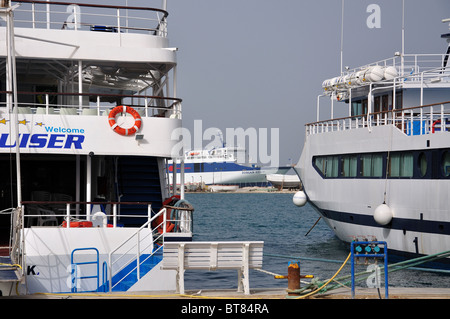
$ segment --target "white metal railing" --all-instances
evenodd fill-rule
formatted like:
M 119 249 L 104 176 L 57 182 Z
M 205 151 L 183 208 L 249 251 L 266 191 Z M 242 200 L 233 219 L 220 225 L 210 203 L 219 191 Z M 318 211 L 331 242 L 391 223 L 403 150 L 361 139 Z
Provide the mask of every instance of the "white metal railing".
M 150 221 L 152 212 L 151 203 L 137 202 L 83 202 L 51 201 L 22 201 L 23 219 L 23 227 L 40 226 L 55 226 L 68 228 L 72 227 L 70 223 L 91 222 L 91 209 L 96 205 L 111 205 L 112 209 L 112 215 L 105 215 L 105 218 L 110 219 L 111 223 L 108 225 L 115 228 L 119 225 L 118 221 L 123 219 L 132 218 L 145 218 Z M 142 205 L 147 206 L 147 215 L 136 215 L 119 213 L 119 205 Z
M 380 66 L 384 67 L 393 66 L 398 70 L 400 77 L 410 76 L 414 74 L 418 74 L 439 68 L 443 67 L 443 62 L 445 58 L 446 54 L 404 54 L 403 57 L 400 55 L 378 61 L 368 64 L 352 69 L 347 70 L 343 75 L 350 74 L 363 70 L 367 69 L 373 66 Z
M 330 93 L 319 95 L 317 99 L 317 122 L 306 124 L 306 135 L 321 133 L 353 129 L 358 128 L 392 124 L 400 128 L 407 134 L 408 125 L 410 125 L 412 130 L 414 125 L 416 130 L 420 129 L 420 134 L 434 133 L 436 125 L 442 124 L 442 128 L 445 128 L 444 120 L 450 112 L 450 108 L 447 102 L 424 105 L 424 88 L 432 86 L 440 86 L 450 88 L 450 70 L 447 66 L 431 67 L 431 65 L 435 66 L 437 62 L 442 63 L 446 55 L 431 54 L 425 55 L 423 54 L 405 55 L 410 58 L 412 62 L 412 74 L 401 75 L 390 81 L 383 81 L 377 82 L 376 88 L 373 83 L 368 82 L 364 85 L 367 90 L 368 113 L 345 117 L 337 118 L 333 118 L 334 109 L 332 101 L 338 97 L 338 91 Z M 419 99 L 416 106 L 379 112 L 373 112 L 374 103 L 372 99 L 375 91 L 382 90 L 392 93 L 393 99 L 392 105 L 396 105 L 396 97 L 395 91 L 413 83 L 412 87 L 420 89 Z M 331 100 L 331 119 L 319 121 L 320 101 L 321 96 L 330 96 Z M 376 65 L 380 65 L 387 66 L 387 61 L 395 61 L 395 57 L 391 60 L 385 60 L 361 67 L 361 69 Z M 347 96 L 350 107 L 352 102 L 351 89 L 347 92 L 351 92 Z M 431 64 L 428 66 L 424 66 L 424 61 Z M 421 69 L 421 72 L 413 72 L 415 69 Z M 440 109 L 436 112 L 437 105 Z M 436 113 L 440 113 L 438 119 Z M 440 121 L 435 123 L 436 119 Z
M 188 233 L 192 232 L 192 213 L 188 211 L 173 218 L 168 218 L 167 214 L 168 210 L 163 208 L 144 224 L 133 234 L 125 240 L 109 253 L 108 270 L 109 292 L 124 280 L 129 275 L 136 271 L 135 278 L 137 282 L 141 277 L 141 267 L 144 262 L 163 250 L 164 242 L 163 237 L 169 230 L 169 224 L 177 224 L 181 227 L 176 227 L 173 232 L 182 233 Z M 136 266 L 132 268 L 113 284 L 113 277 L 134 261 L 136 261 Z M 154 225 L 158 219 L 162 220 L 158 224 Z M 160 242 L 159 246 L 154 244 Z M 184 210 L 180 206 L 179 210 Z M 150 233 L 147 229 L 151 229 Z M 113 255 L 117 255 L 116 259 Z
M 309 135 L 330 132 L 341 131 L 385 125 L 394 125 L 407 135 L 419 135 L 432 134 L 439 131 L 450 131 L 450 101 L 438 103 L 379 112 L 370 113 L 367 115 L 362 115 L 339 118 L 327 120 L 306 124 L 306 134 Z
M 46 93 L 18 92 L 19 96 L 34 95 L 36 103 L 24 102 L 18 102 L 19 113 L 26 114 L 45 114 L 88 115 L 107 116 L 112 108 L 110 103 L 105 103 L 100 100 L 109 96 L 107 95 L 97 94 L 80 94 L 74 93 L 66 94 L 54 92 L 50 93 Z M 117 98 L 122 98 L 123 104 L 134 108 L 142 117 L 169 117 L 181 114 L 181 100 L 176 98 L 169 98 L 139 95 L 134 96 L 118 95 Z M 13 110 L 8 110 L 7 102 L 0 102 L 0 112 L 13 113 Z M 71 101 L 72 96 L 77 99 L 79 96 L 83 98 L 83 102 L 81 105 L 77 102 Z M 0 95 L 10 93 L 7 91 L 0 91 Z M 66 97 L 67 103 L 63 101 Z M 51 101 L 55 99 L 60 101 Z M 97 102 L 88 102 L 92 100 Z
M 89 4 L 76 4 L 53 1 L 45 1 L 23 0 L 14 2 L 20 3 L 19 7 L 15 9 L 15 23 L 16 27 L 72 30 L 80 30 L 110 32 L 121 33 L 149 33 L 160 36 L 167 37 L 167 24 L 166 19 L 168 14 L 165 10 L 154 8 Z
M 34 226 L 51 226 L 67 228 L 78 226 L 71 226 L 71 223 L 86 222 L 91 221 L 91 216 L 87 215 L 81 215 L 77 213 L 74 207 L 76 205 L 112 205 L 112 215 L 106 216 L 112 219 L 112 224 L 107 226 L 114 228 L 118 227 L 118 218 L 146 218 L 145 223 L 130 236 L 121 243 L 115 248 L 109 252 L 107 270 L 110 291 L 122 281 L 122 280 L 136 270 L 136 280 L 141 279 L 141 267 L 144 262 L 152 257 L 159 252 L 162 252 L 164 242 L 163 237 L 168 233 L 192 233 L 193 220 L 192 215 L 192 208 L 186 207 L 164 207 L 156 214 L 152 216 L 151 203 L 127 202 L 116 203 L 102 202 L 63 202 L 59 201 L 55 202 L 45 201 L 22 201 L 21 225 L 22 233 L 24 228 Z M 130 215 L 118 214 L 117 205 L 147 205 L 147 216 L 143 215 Z M 136 260 L 136 266 L 131 269 L 125 274 L 113 285 L 112 280 L 115 275 Z M 60 220 L 65 220 L 61 225 Z M 59 206 L 65 205 L 65 209 Z M 63 213 L 55 213 L 55 210 Z M 173 212 L 170 217 L 169 212 Z M 154 243 L 160 243 L 158 246 Z

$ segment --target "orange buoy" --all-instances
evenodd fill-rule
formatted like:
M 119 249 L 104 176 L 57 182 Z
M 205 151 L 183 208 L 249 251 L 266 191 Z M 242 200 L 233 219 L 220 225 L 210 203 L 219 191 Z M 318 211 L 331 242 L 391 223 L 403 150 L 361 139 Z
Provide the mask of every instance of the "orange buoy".
M 108 119 L 110 125 L 113 130 L 117 133 L 124 136 L 131 135 L 135 134 L 140 129 L 142 122 L 141 118 L 138 112 L 132 108 L 124 105 L 120 105 L 111 110 L 109 114 Z M 135 121 L 134 125 L 130 128 L 123 128 L 118 125 L 116 121 L 116 116 L 120 113 L 128 113 L 133 116 Z

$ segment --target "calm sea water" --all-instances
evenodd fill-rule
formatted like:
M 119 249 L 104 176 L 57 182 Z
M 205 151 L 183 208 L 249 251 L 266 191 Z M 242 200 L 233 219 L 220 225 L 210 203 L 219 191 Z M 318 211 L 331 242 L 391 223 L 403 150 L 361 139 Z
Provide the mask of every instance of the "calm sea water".
M 334 275 L 350 252 L 350 246 L 340 241 L 321 219 L 306 237 L 306 235 L 319 217 L 309 204 L 299 208 L 292 203 L 293 193 L 188 193 L 185 198 L 195 207 L 194 216 L 194 241 L 264 241 L 264 252 L 263 269 L 276 274 L 287 275 L 287 269 L 289 261 L 300 261 L 302 275 L 310 274 L 321 280 L 327 280 Z M 231 270 L 221 270 L 217 271 L 185 271 L 185 289 L 214 289 L 237 288 L 237 271 Z M 411 270 L 402 270 L 389 274 L 389 286 L 406 287 L 450 287 L 450 276 L 436 273 Z M 250 270 L 250 288 L 287 287 L 287 280 L 275 279 L 271 275 L 253 270 Z M 349 261 L 338 276 L 350 275 L 350 262 Z M 363 271 L 368 267 L 361 265 L 357 271 Z

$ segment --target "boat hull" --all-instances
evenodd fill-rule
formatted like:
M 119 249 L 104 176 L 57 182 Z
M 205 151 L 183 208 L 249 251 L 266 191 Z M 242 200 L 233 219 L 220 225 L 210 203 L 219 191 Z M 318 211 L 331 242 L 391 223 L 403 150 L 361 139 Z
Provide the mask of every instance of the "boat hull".
M 110 274 L 105 270 L 104 264 L 111 264 L 110 255 L 115 264 L 115 271 L 126 266 L 127 260 L 136 258 L 136 248 L 131 241 L 123 246 L 122 242 L 137 232 L 137 228 L 126 227 L 110 228 L 103 227 L 79 228 L 45 227 L 33 227 L 25 229 L 26 259 L 27 290 L 20 293 L 61 293 L 109 291 Z M 127 281 L 132 280 L 131 287 L 126 289 L 120 285 L 113 289 L 121 291 L 148 291 L 165 290 L 170 291 L 176 288 L 175 272 L 160 270 L 158 264 L 163 256 L 155 256 L 153 262 L 153 268 L 143 276 L 144 265 L 141 265 L 141 279 L 134 278 L 132 273 L 128 276 Z M 156 248 L 151 241 L 151 229 L 142 230 L 148 234 L 142 234 L 149 242 L 141 242 L 140 245 L 148 245 L 149 253 Z M 119 250 L 114 250 L 118 247 L 122 247 Z M 22 285 L 19 289 L 26 288 Z
M 408 136 L 395 127 L 385 125 L 376 127 L 307 135 L 304 147 L 300 160 L 295 169 L 301 180 L 309 201 L 339 238 L 346 242 L 358 239 L 386 241 L 390 250 L 401 256 L 414 256 L 429 255 L 450 250 L 450 217 L 449 213 L 450 199 L 448 195 L 450 190 L 450 181 L 447 176 L 441 174 L 438 162 L 450 144 L 448 132 L 439 132 L 416 136 Z M 387 171 L 378 177 L 362 177 L 360 171 L 356 176 L 344 178 L 323 176 L 314 161 L 317 156 L 336 156 L 342 162 L 342 156 L 353 154 L 383 154 L 385 163 L 388 155 L 397 152 L 411 152 L 414 159 L 413 164 L 414 175 L 407 177 L 386 177 Z M 375 209 L 384 202 L 390 207 L 393 215 L 391 222 L 386 225 L 379 225 L 374 218 Z M 429 160 L 428 173 L 423 177 L 418 178 L 416 170 L 420 168 L 417 158 L 423 153 Z M 386 163 L 382 168 L 386 170 Z

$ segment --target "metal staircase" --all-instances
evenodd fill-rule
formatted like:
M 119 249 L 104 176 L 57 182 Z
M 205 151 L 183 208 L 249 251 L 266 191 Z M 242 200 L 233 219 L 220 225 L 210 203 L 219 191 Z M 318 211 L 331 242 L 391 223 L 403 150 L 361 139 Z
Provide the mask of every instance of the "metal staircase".
M 22 281 L 24 275 L 23 264 L 22 243 L 23 237 L 21 236 L 22 232 L 22 225 L 23 221 L 22 216 L 22 208 L 16 208 L 11 211 L 12 216 L 13 230 L 12 228 L 10 243 L 11 241 L 11 246 L 7 247 L 9 255 L 7 256 L 0 256 L 0 283 L 16 283 Z
M 157 159 L 153 158 L 134 156 L 124 156 L 119 158 L 117 169 L 118 173 L 118 193 L 121 202 L 151 202 L 153 211 L 159 211 L 162 206 L 162 198 L 159 171 Z M 145 219 L 139 218 L 128 218 L 123 221 L 123 225 L 132 226 L 142 225 L 143 221 L 147 218 L 148 213 L 145 207 L 137 205 L 128 205 L 125 207 L 121 207 L 120 213 L 124 215 L 142 215 Z

